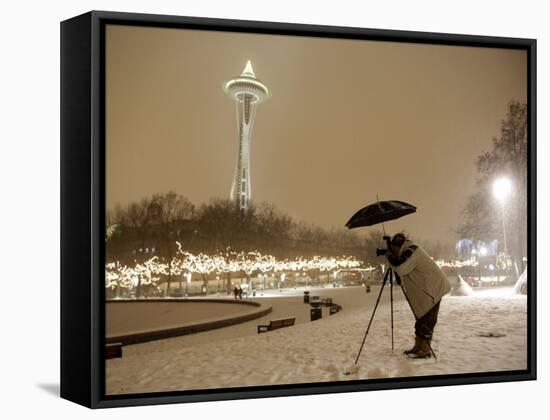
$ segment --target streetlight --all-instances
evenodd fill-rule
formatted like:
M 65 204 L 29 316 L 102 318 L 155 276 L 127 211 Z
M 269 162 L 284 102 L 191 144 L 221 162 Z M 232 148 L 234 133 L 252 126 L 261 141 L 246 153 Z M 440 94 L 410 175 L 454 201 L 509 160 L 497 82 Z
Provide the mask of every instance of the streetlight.
M 493 182 L 493 191 L 495 198 L 500 202 L 501 209 L 503 236 L 504 252 L 506 257 L 508 253 L 507 248 L 506 228 L 505 225 L 504 208 L 505 202 L 511 191 L 512 187 L 511 181 L 508 178 L 502 177 Z
M 485 256 L 488 254 L 488 250 L 485 246 L 481 246 L 480 250 L 479 251 L 480 255 L 484 257 Z
M 473 248 L 471 251 L 472 258 L 477 260 L 478 268 L 478 285 L 479 287 L 481 281 L 480 262 L 477 249 Z

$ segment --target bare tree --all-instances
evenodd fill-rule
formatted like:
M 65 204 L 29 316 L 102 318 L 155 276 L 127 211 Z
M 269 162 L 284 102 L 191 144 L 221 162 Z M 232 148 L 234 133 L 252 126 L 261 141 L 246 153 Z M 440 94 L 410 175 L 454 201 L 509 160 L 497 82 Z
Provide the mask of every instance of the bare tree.
M 202 205 L 199 210 L 197 215 L 197 219 L 200 235 L 208 238 L 205 251 L 214 252 L 224 251 L 228 248 L 234 251 L 249 250 L 251 246 L 250 241 L 254 239 L 255 206 L 250 206 L 247 212 L 242 212 L 232 200 L 214 199 L 207 203 Z
M 176 253 L 177 240 L 183 242 L 187 239 L 185 227 L 186 222 L 193 218 L 195 210 L 193 204 L 186 198 L 171 191 L 163 194 L 154 194 L 147 208 L 148 220 L 151 226 L 151 231 L 161 245 L 160 250 L 161 255 L 165 258 L 168 264 L 167 284 L 166 293 L 169 292 L 172 280 L 172 267 L 173 259 Z
M 257 238 L 256 242 L 259 250 L 263 252 L 274 254 L 280 254 L 283 248 L 289 248 L 291 237 L 291 231 L 293 226 L 293 222 L 291 217 L 278 210 L 272 203 L 261 203 L 256 208 L 254 224 L 255 228 L 255 234 Z
M 107 229 L 106 234 L 109 238 L 109 245 L 106 250 L 107 258 L 111 259 L 115 257 L 110 254 L 118 254 L 116 259 L 123 259 L 128 257 L 122 250 L 129 242 L 137 249 L 144 248 L 149 236 L 150 218 L 148 212 L 148 208 L 150 203 L 150 199 L 145 198 L 131 203 L 125 207 L 118 205 L 111 211 L 107 212 L 109 226 L 116 226 L 116 236 L 108 231 L 113 229 Z
M 470 196 L 463 210 L 462 221 L 457 231 L 462 237 L 486 241 L 502 235 L 501 223 L 500 212 L 499 205 L 492 196 L 492 184 L 498 176 L 508 176 L 513 184 L 513 195 L 509 197 L 506 206 L 505 219 L 506 225 L 513 229 L 508 237 L 510 252 L 518 265 L 522 265 L 522 257 L 526 255 L 527 247 L 527 159 L 528 155 L 527 128 L 527 105 L 512 100 L 508 106 L 506 117 L 502 122 L 500 136 L 493 138 L 493 148 L 479 156 L 476 163 L 478 174 L 477 191 Z

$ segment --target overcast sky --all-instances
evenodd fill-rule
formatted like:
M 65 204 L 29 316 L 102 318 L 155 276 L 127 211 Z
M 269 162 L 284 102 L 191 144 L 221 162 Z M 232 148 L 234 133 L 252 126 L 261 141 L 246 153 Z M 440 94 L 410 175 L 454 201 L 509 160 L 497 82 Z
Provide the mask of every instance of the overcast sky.
M 356 210 L 379 199 L 399 199 L 418 206 L 417 213 L 385 225 L 389 233 L 404 229 L 417 238 L 447 241 L 456 239 L 451 230 L 457 225 L 461 207 L 474 188 L 476 156 L 491 147 L 491 139 L 498 134 L 509 100 L 527 101 L 527 55 L 524 51 L 380 42 L 116 26 L 108 26 L 106 47 L 107 115 L 106 155 L 108 208 L 172 189 L 199 204 L 213 197 L 228 198 L 236 163 L 238 146 L 235 105 L 222 91 L 223 82 L 240 74 L 249 59 L 257 75 L 270 89 L 273 97 L 259 106 L 252 135 L 251 156 L 252 201 L 270 201 L 293 217 L 327 227 L 342 226 Z

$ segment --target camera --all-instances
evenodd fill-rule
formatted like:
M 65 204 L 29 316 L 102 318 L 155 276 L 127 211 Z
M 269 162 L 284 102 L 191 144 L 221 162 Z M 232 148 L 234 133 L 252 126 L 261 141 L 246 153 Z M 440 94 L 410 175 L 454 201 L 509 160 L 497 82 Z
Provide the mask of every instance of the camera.
M 386 255 L 386 254 L 388 250 L 386 249 L 377 248 L 376 251 L 376 255 L 377 257 Z
M 382 256 L 386 255 L 391 246 L 391 240 L 390 236 L 386 235 L 384 235 L 383 238 L 384 241 L 386 241 L 386 248 L 377 248 L 376 251 L 376 256 Z

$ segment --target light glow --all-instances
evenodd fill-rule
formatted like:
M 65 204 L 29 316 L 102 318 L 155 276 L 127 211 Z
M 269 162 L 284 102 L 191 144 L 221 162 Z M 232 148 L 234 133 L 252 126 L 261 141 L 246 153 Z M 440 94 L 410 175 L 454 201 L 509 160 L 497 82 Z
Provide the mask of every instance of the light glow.
M 495 197 L 502 203 L 504 202 L 509 195 L 512 189 L 512 185 L 510 180 L 506 177 L 502 177 L 493 182 L 493 192 Z

